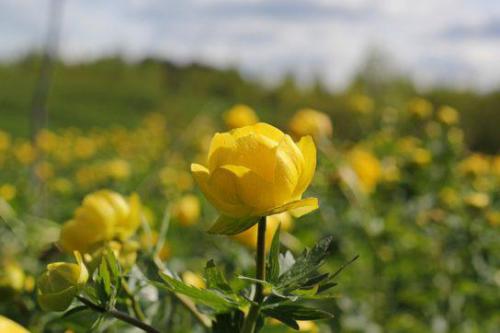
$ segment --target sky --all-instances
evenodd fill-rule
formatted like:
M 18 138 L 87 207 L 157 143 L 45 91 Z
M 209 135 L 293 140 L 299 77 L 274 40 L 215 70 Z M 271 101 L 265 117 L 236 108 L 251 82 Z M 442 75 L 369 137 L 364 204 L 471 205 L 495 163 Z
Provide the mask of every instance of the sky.
M 400 71 L 409 75 L 421 86 L 444 84 L 459 87 L 473 87 L 484 91 L 500 87 L 500 0 L 253 0 L 58 0 L 63 2 L 62 29 L 58 54 L 67 61 L 78 62 L 118 53 L 131 60 L 138 60 L 147 56 L 155 56 L 183 63 L 198 61 L 223 68 L 236 66 L 249 75 L 276 82 L 286 73 L 292 72 L 305 83 L 318 76 L 334 89 L 344 88 L 374 50 L 386 54 L 391 64 Z M 49 0 L 0 0 L 0 60 L 11 60 L 43 45 L 47 29 Z

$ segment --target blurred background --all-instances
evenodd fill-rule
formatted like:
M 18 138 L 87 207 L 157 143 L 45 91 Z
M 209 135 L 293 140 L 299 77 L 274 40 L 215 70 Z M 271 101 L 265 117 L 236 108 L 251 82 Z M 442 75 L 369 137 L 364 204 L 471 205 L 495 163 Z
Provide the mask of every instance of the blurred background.
M 165 258 L 175 270 L 201 271 L 207 255 L 227 263 L 229 272 L 250 269 L 253 263 L 250 251 L 233 240 L 218 240 L 204 233 L 216 214 L 196 189 L 189 173 L 189 163 L 202 160 L 212 133 L 260 119 L 293 133 L 293 115 L 305 107 L 323 112 L 315 138 L 320 151 L 318 169 L 310 194 L 320 197 L 322 211 L 294 222 L 283 239 L 295 252 L 312 245 L 321 235 L 334 234 L 337 247 L 330 264 L 335 268 L 359 253 L 362 257 L 340 276 L 337 300 L 323 304 L 337 317 L 314 328 L 322 332 L 496 332 L 500 326 L 498 307 L 500 279 L 499 212 L 500 158 L 500 2 L 493 0 L 418 0 L 320 0 L 298 1 L 272 0 L 195 0 L 173 1 L 147 0 L 1 0 L 0 5 L 0 214 L 4 223 L 0 223 L 0 286 L 9 267 L 18 267 L 26 278 L 37 274 L 47 259 L 44 255 L 57 238 L 60 223 L 70 218 L 85 194 L 101 188 L 110 188 L 127 194 L 137 190 L 146 205 L 153 230 L 167 203 L 190 211 L 190 219 L 179 213 L 169 235 Z M 60 326 L 51 327 L 37 310 L 28 284 L 13 292 L 19 309 L 0 303 L 0 311 L 38 331 L 57 332 Z M 192 249 L 185 241 L 201 239 L 205 245 Z

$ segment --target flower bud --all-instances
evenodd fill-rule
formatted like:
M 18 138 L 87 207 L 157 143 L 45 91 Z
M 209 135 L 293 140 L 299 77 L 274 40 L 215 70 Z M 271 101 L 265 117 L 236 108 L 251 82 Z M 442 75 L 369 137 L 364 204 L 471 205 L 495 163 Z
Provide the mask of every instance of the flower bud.
M 38 278 L 38 302 L 42 309 L 46 311 L 63 311 L 67 309 L 71 303 L 73 299 L 84 286 L 89 278 L 87 269 L 84 264 L 81 256 L 79 252 L 75 252 L 76 264 L 72 263 L 58 262 L 49 264 L 46 271 Z
M 17 263 L 13 262 L 7 261 L 0 268 L 0 300 L 6 300 L 18 293 L 22 291 L 24 285 L 25 275 L 21 267 Z

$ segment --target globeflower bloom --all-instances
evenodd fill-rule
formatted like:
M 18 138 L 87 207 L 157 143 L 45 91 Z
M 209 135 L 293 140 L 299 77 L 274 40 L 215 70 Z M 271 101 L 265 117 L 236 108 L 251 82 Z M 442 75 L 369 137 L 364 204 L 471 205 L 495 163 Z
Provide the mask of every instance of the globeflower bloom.
M 87 269 L 84 264 L 80 253 L 74 252 L 77 264 L 60 262 L 49 264 L 46 271 L 38 278 L 38 302 L 42 309 L 46 311 L 63 311 L 67 309 L 71 303 L 73 299 L 85 285 L 89 276 Z
M 357 147 L 350 151 L 347 155 L 347 159 L 352 169 L 357 176 L 358 184 L 360 188 L 364 193 L 368 194 L 373 192 L 382 175 L 381 166 L 380 161 L 369 151 L 362 148 Z
M 304 137 L 297 143 L 278 129 L 266 123 L 259 123 L 254 125 L 244 127 L 225 133 L 217 133 L 212 139 L 208 155 L 208 166 L 192 163 L 191 170 L 199 186 L 207 198 L 218 210 L 222 215 L 211 229 L 212 233 L 234 234 L 244 231 L 256 223 L 260 217 L 272 215 L 291 210 L 298 216 L 305 214 L 318 208 L 317 198 L 302 199 L 302 195 L 310 183 L 315 172 L 316 160 L 316 148 L 312 138 L 308 136 Z
M 253 109 L 246 105 L 241 104 L 237 104 L 224 114 L 223 118 L 226 125 L 229 129 L 233 129 L 237 128 L 251 125 L 256 124 L 259 120 Z
M 76 209 L 73 219 L 65 223 L 62 228 L 59 241 L 59 246 L 66 252 L 78 251 L 82 253 L 87 253 L 93 250 L 94 246 L 101 242 L 117 239 L 124 240 L 134 234 L 140 224 L 141 205 L 138 195 L 132 194 L 128 200 L 119 194 L 115 192 L 107 190 L 101 190 L 90 194 L 85 197 L 80 207 Z
M 319 111 L 312 109 L 302 109 L 297 112 L 291 119 L 289 125 L 289 129 L 293 136 L 297 138 L 309 135 L 313 137 L 317 141 L 326 138 L 330 138 L 333 133 L 333 129 L 331 121 L 328 115 Z

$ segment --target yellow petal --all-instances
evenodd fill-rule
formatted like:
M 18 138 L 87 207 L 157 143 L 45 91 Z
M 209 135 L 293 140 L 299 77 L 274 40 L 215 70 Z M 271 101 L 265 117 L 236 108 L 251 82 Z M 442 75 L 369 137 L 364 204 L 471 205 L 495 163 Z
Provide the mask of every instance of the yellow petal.
M 272 184 L 266 181 L 253 171 L 243 166 L 230 165 L 226 165 L 216 170 L 221 172 L 225 172 L 227 175 L 232 174 L 234 178 L 238 197 L 240 198 L 241 202 L 251 210 L 252 215 L 257 216 L 261 215 L 261 213 L 279 204 L 276 199 Z
M 236 138 L 240 137 L 245 136 L 251 133 L 257 133 L 264 136 L 269 139 L 273 141 L 277 144 L 281 141 L 284 135 L 282 131 L 275 127 L 266 123 L 257 123 L 257 124 L 236 129 L 230 132 Z
M 267 216 L 276 214 L 281 213 L 289 210 L 294 217 L 299 217 L 311 212 L 319 208 L 319 206 L 317 198 L 307 198 L 305 199 L 293 201 L 279 207 L 273 209 L 265 213 Z
M 236 137 L 236 139 L 232 139 L 230 133 L 218 134 L 214 137 L 214 141 L 211 147 L 209 155 L 209 161 L 208 166 L 211 173 L 217 168 L 229 164 L 243 166 L 253 171 L 268 181 L 272 181 L 275 171 L 277 142 L 255 132 L 251 132 L 246 135 Z
M 304 161 L 303 169 L 302 173 L 299 178 L 298 182 L 293 194 L 293 198 L 297 199 L 300 198 L 309 185 L 314 175 L 316 167 L 316 147 L 313 140 L 311 136 L 306 136 L 301 138 L 297 145 L 302 153 Z
M 122 195 L 112 191 L 107 190 L 103 190 L 98 192 L 100 196 L 107 200 L 114 210 L 116 215 L 117 220 L 119 221 L 123 220 L 127 218 L 130 212 L 129 206 L 127 202 Z
M 94 220 L 82 221 L 72 220 L 65 223 L 62 227 L 58 244 L 64 252 L 71 253 L 76 250 L 82 253 L 86 253 L 91 250 L 92 246 L 102 241 L 108 240 L 109 238 L 100 220 Z
M 290 136 L 286 135 L 281 142 L 277 150 L 277 163 L 273 182 L 273 186 L 275 193 L 276 202 L 283 203 L 289 201 L 297 186 L 299 179 L 299 175 L 301 175 L 304 162 L 303 157 L 301 152 Z
M 201 165 L 193 163 L 191 166 L 191 171 L 197 183 L 208 200 L 223 214 L 234 217 L 239 217 L 248 215 L 248 208 L 242 206 L 241 202 L 237 194 L 237 188 L 233 175 L 223 171 L 218 171 L 211 175 L 208 170 L 208 169 Z M 222 188 L 217 188 L 219 184 Z M 227 189 L 227 193 L 223 192 Z

